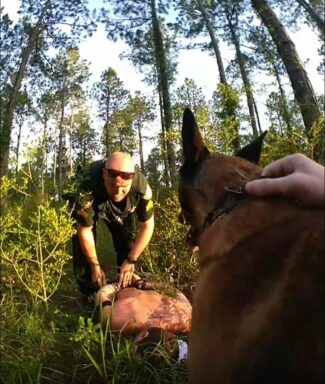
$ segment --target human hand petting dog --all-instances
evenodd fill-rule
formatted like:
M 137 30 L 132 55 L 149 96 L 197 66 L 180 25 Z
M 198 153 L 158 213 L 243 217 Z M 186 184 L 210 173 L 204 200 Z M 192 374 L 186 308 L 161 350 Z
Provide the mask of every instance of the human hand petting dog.
M 281 195 L 285 197 L 291 197 L 295 198 L 305 205 L 312 207 L 324 207 L 325 204 L 324 167 L 302 154 L 293 154 L 278 160 L 265 167 L 262 173 L 263 178 L 248 182 L 245 186 L 246 192 L 251 195 L 258 196 Z

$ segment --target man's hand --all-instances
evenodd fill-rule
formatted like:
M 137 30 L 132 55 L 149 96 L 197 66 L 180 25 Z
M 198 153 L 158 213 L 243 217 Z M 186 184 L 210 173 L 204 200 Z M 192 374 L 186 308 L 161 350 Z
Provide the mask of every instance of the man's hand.
M 145 248 L 148 244 L 151 238 L 153 232 L 154 226 L 154 216 L 152 215 L 149 219 L 143 222 L 139 222 L 140 229 L 133 244 L 132 248 L 129 253 L 128 257 L 130 257 L 131 263 L 126 259 L 123 263 L 120 269 L 119 283 L 121 284 L 122 288 L 128 287 L 132 283 L 132 279 L 133 273 L 135 269 L 134 263 L 132 263 L 132 260 L 136 261 L 140 256 Z
M 95 288 L 99 288 L 106 284 L 106 278 L 104 273 L 101 269 L 97 256 L 95 242 L 93 233 L 92 226 L 84 227 L 77 223 L 77 231 L 80 245 L 86 257 L 91 269 L 91 282 Z
M 305 205 L 313 207 L 324 207 L 324 167 L 316 162 L 301 154 L 293 154 L 278 160 L 264 168 L 262 173 L 263 179 L 254 180 L 247 183 L 245 187 L 248 194 L 259 196 L 281 195 L 287 197 L 292 197 L 297 199 Z
M 97 264 L 91 267 L 91 279 L 92 283 L 95 287 L 100 288 L 106 284 L 106 278 L 105 274 L 98 264 Z
M 120 283 L 122 288 L 124 288 L 130 286 L 132 282 L 132 279 L 133 273 L 135 269 L 135 265 L 128 262 L 128 260 L 124 260 L 124 261 L 120 269 L 119 282 Z

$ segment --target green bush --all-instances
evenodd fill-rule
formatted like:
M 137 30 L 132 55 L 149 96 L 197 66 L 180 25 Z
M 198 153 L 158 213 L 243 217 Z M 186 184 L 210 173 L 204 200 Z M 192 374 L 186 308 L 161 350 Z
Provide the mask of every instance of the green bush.
M 4 179 L 1 185 L 1 194 L 3 203 L 6 207 L 3 212 L 0 223 L 1 228 L 0 243 L 0 249 L 2 256 L 2 267 L 8 276 L 14 276 L 16 287 L 23 288 L 30 295 L 35 305 L 40 302 L 47 303 L 50 297 L 54 294 L 64 273 L 64 266 L 70 257 L 66 250 L 66 244 L 74 232 L 73 225 L 68 208 L 64 205 L 58 207 L 56 202 L 45 199 L 40 203 L 36 202 L 27 192 L 23 186 L 19 186 L 16 180 Z M 24 194 L 24 200 L 13 200 L 13 191 Z

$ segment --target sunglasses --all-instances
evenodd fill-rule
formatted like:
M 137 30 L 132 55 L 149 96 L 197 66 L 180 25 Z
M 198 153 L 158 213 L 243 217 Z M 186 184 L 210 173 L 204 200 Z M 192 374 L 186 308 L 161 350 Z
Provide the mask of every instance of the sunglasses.
M 118 176 L 124 180 L 130 180 L 133 178 L 134 174 L 135 173 L 129 172 L 124 172 L 112 169 L 110 169 L 104 168 L 108 175 L 110 177 L 114 179 L 118 177 Z

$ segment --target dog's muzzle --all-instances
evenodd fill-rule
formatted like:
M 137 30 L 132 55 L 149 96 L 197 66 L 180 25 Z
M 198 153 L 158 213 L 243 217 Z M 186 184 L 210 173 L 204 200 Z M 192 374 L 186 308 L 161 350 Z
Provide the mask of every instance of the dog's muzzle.
M 188 246 L 189 246 L 192 251 L 192 252 L 196 252 L 199 249 L 197 236 L 196 236 L 192 233 L 194 232 L 192 228 L 193 227 L 191 227 L 186 237 L 186 242 Z
M 183 225 L 190 225 L 190 228 L 186 236 L 186 243 L 192 251 L 192 252 L 196 252 L 198 249 L 198 235 L 191 225 L 192 224 L 188 221 L 186 219 L 183 213 L 184 212 L 180 212 L 178 216 L 178 221 Z

